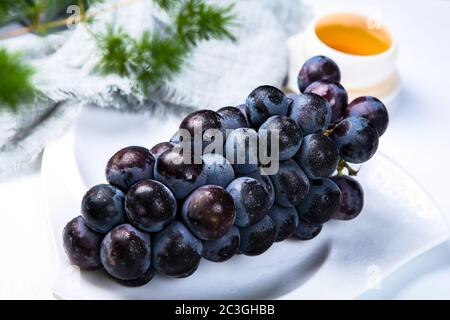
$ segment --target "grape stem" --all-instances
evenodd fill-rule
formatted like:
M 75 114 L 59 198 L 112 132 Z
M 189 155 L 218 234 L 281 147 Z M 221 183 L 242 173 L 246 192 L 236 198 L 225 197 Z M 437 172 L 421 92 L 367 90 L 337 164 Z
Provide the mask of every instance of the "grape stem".
M 341 159 L 339 159 L 337 170 L 338 177 L 339 176 L 343 176 L 344 174 L 344 169 L 347 169 L 348 175 L 351 176 L 357 176 L 359 169 L 357 170 L 353 169 L 345 160 Z M 331 127 L 323 133 L 325 134 L 324 135 L 328 137 L 330 137 L 333 132 L 334 128 L 335 127 Z
M 351 167 L 345 160 L 341 159 L 340 158 L 338 165 L 337 172 L 338 170 L 338 176 L 342 176 L 344 175 L 343 170 L 346 169 L 347 169 L 348 175 L 351 176 L 357 176 L 359 170 L 356 170 Z
M 334 130 L 335 126 L 336 125 L 330 125 L 329 127 L 324 133 L 325 136 L 330 137 Z

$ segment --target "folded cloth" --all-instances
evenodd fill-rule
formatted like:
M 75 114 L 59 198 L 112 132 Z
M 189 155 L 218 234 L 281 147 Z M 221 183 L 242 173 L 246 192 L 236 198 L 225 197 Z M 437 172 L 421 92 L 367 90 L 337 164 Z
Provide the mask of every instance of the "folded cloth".
M 123 0 L 110 0 L 91 8 L 92 12 L 102 12 L 89 27 L 81 24 L 72 31 L 66 31 L 43 38 L 32 34 L 1 41 L 0 45 L 10 50 L 23 52 L 26 59 L 37 71 L 34 81 L 39 91 L 39 95 L 32 105 L 15 114 L 4 112 L 0 114 L 0 177 L 10 174 L 33 161 L 53 137 L 60 134 L 74 119 L 83 105 L 115 108 L 126 111 L 141 112 L 160 110 L 190 110 L 200 108 L 215 108 L 241 103 L 253 88 L 262 84 L 282 86 L 288 67 L 288 52 L 286 38 L 304 24 L 302 17 L 304 10 L 301 2 L 294 0 L 277 1 L 277 6 L 268 0 L 261 1 L 251 0 L 235 2 L 234 10 L 240 22 L 232 29 L 237 41 L 210 41 L 200 43 L 193 51 L 180 74 L 152 94 L 151 98 L 145 98 L 136 88 L 132 81 L 112 75 L 103 77 L 94 71 L 99 58 L 97 45 L 91 34 L 104 31 L 108 23 L 120 27 L 133 36 L 138 36 L 147 30 L 156 30 L 168 22 L 167 16 L 149 0 L 131 2 L 126 6 L 119 6 Z M 213 1 L 224 5 L 224 1 L 215 0 Z M 106 8 L 115 10 L 102 10 Z

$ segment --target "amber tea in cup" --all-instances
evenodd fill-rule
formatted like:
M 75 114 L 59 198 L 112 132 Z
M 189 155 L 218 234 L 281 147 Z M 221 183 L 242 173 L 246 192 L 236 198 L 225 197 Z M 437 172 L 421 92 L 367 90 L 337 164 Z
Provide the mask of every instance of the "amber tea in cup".
M 380 54 L 385 52 L 392 46 L 392 38 L 388 31 L 382 27 L 371 26 L 367 17 L 351 14 L 342 13 L 327 16 L 319 20 L 315 26 L 315 32 L 318 38 L 326 45 L 338 51 L 352 55 L 367 56 Z

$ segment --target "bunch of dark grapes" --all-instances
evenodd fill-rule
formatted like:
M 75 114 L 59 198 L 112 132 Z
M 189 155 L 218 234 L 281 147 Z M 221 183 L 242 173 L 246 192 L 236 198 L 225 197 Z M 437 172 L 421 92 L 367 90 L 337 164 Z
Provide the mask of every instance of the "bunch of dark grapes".
M 199 147 L 202 151 L 207 147 L 208 129 L 214 129 L 225 135 L 222 152 L 209 153 L 203 152 L 200 161 L 189 163 L 182 161 L 183 155 L 176 146 L 183 143 L 177 133 L 170 141 L 160 143 L 149 149 L 133 146 L 122 149 L 112 156 L 105 169 L 107 184 L 96 185 L 87 192 L 82 201 L 81 214 L 66 225 L 63 232 L 64 246 L 71 263 L 85 270 L 103 269 L 121 284 L 129 286 L 140 286 L 150 281 L 156 272 L 164 276 L 181 278 L 189 276 L 195 272 L 202 258 L 215 262 L 224 262 L 239 253 L 250 256 L 262 254 L 275 243 L 290 238 L 308 240 L 317 236 L 325 223 L 331 219 L 348 220 L 357 217 L 362 210 L 364 201 L 362 186 L 352 176 L 355 172 L 348 163 L 360 164 L 370 159 L 376 153 L 379 138 L 386 130 L 388 123 L 388 113 L 382 102 L 375 97 L 360 97 L 349 103 L 346 90 L 340 83 L 339 67 L 327 57 L 317 56 L 306 61 L 298 76 L 299 94 L 288 97 L 276 87 L 262 85 L 251 92 L 244 105 L 225 107 L 217 111 L 201 110 L 188 115 L 179 126 L 192 134 L 198 125 L 203 139 Z M 258 157 L 258 144 L 247 143 L 250 138 L 257 138 L 276 130 L 279 134 L 279 169 L 274 175 L 263 175 L 262 162 L 251 162 L 251 157 Z M 241 162 L 236 163 L 236 151 L 245 144 Z M 272 140 L 265 139 L 270 150 Z M 346 168 L 350 175 L 343 175 Z

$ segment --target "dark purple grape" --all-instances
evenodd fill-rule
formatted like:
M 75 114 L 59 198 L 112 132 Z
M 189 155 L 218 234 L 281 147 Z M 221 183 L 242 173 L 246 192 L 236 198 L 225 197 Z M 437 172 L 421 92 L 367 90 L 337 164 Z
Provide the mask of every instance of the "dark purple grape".
M 143 180 L 132 186 L 126 195 L 125 202 L 126 213 L 129 220 L 132 225 L 141 230 L 147 232 L 159 232 L 169 224 L 175 217 L 177 210 L 177 203 L 175 198 L 170 189 L 158 181 L 152 180 Z
M 317 81 L 312 83 L 305 89 L 305 93 L 314 93 L 321 96 L 327 100 L 330 104 L 332 112 L 331 123 L 333 124 L 340 120 L 348 103 L 348 97 L 347 93 L 345 89 L 340 83 L 336 82 Z
M 340 220 L 348 220 L 353 219 L 359 215 L 363 208 L 364 204 L 364 193 L 362 188 L 358 181 L 348 176 L 336 176 L 331 178 L 337 185 L 341 191 L 342 197 L 340 209 L 333 214 L 332 218 Z
M 202 242 L 198 239 L 179 221 L 174 221 L 165 229 L 154 236 L 153 243 L 153 254 L 152 263 L 156 271 L 170 277 L 182 278 L 187 277 L 194 273 L 197 269 L 200 262 L 203 249 Z
M 315 133 L 323 133 L 327 130 L 331 123 L 332 112 L 330 105 L 326 99 L 314 93 L 304 93 L 306 94 L 295 95 L 292 100 L 289 110 L 289 117 L 293 119 L 302 129 L 304 135 Z
M 260 184 L 264 186 L 269 195 L 269 207 L 270 209 L 273 205 L 275 201 L 275 190 L 272 182 L 269 175 L 265 175 L 261 174 L 260 169 L 257 170 L 246 174 L 242 176 L 244 176 L 256 179 Z
M 388 112 L 384 104 L 378 99 L 374 97 L 368 96 L 364 96 L 355 99 L 347 107 L 344 112 L 344 117 L 349 117 L 353 116 L 366 118 L 371 126 L 377 131 L 379 138 L 383 135 L 387 128 L 389 121 L 389 117 Z
M 269 85 L 264 85 L 253 90 L 248 97 L 246 101 L 246 111 L 249 123 L 253 128 L 258 129 L 261 124 L 271 116 L 276 115 L 286 116 L 289 102 L 284 93 L 277 88 Z
M 106 271 L 112 276 L 118 279 L 125 280 L 133 280 L 142 276 L 150 268 L 151 260 L 151 243 L 149 235 L 140 231 L 128 224 L 122 224 L 109 232 L 102 241 L 100 255 L 102 264 Z
M 279 205 L 285 207 L 293 207 L 299 205 L 308 192 L 309 188 L 309 179 L 297 163 L 292 159 L 279 163 L 278 173 L 270 177 L 274 186 L 275 192 L 275 202 Z
M 234 169 L 237 174 L 244 174 L 258 170 L 258 149 L 259 137 L 256 131 L 250 128 L 240 128 L 231 131 L 228 136 L 225 145 L 225 154 L 228 161 L 232 164 Z
M 310 240 L 314 238 L 321 232 L 323 225 L 321 224 L 312 224 L 307 222 L 299 216 L 299 222 L 296 229 L 293 234 L 293 237 L 298 239 L 301 240 Z
M 204 148 L 211 143 L 214 139 L 214 134 L 220 133 L 223 140 L 225 139 L 225 133 L 224 120 L 222 116 L 218 113 L 214 111 L 210 110 L 198 110 L 186 116 L 182 121 L 179 127 L 180 130 L 187 130 L 191 137 L 191 141 L 195 144 L 200 143 Z M 210 132 L 210 130 L 214 130 L 215 132 Z
M 170 139 L 170 143 L 174 144 L 172 145 L 177 145 L 181 143 L 182 141 L 181 137 L 178 130 L 172 135 L 172 137 Z
M 82 270 L 95 270 L 101 268 L 100 255 L 100 245 L 103 237 L 104 236 L 88 228 L 82 216 L 78 216 L 67 223 L 63 231 L 63 245 L 67 256 L 72 264 L 77 266 Z
M 316 81 L 322 80 L 336 82 L 340 82 L 341 74 L 338 65 L 331 59 L 327 57 L 323 56 L 314 56 L 306 61 L 302 67 L 298 75 L 297 81 L 300 92 L 302 92 L 312 83 Z
M 222 155 L 215 153 L 210 153 L 208 154 L 204 154 L 202 158 L 204 163 L 204 166 L 206 174 L 206 184 L 211 185 L 217 185 L 225 188 L 235 177 L 234 171 L 232 166 L 227 159 L 225 159 Z
M 246 108 L 246 104 L 241 104 L 235 107 L 240 110 L 244 116 L 246 120 L 248 125 L 250 126 L 250 122 L 249 122 L 247 113 Z
M 269 249 L 275 241 L 276 233 L 275 224 L 269 216 L 265 216 L 264 218 L 255 224 L 240 229 L 240 233 L 241 235 L 239 251 L 244 255 L 253 256 L 259 255 L 263 253 Z
M 130 187 L 135 183 L 141 180 L 149 179 L 153 179 L 153 169 L 155 160 L 149 150 L 145 148 L 136 146 L 131 146 L 122 149 L 115 153 L 108 162 L 106 169 L 106 179 L 110 184 L 119 188 L 124 192 L 127 192 Z
M 192 159 L 187 159 L 187 164 L 181 151 L 173 149 L 174 150 L 168 150 L 161 154 L 157 160 L 154 170 L 155 179 L 161 182 L 165 185 L 170 188 L 174 195 L 178 199 L 183 199 L 190 193 L 197 188 L 205 184 L 206 182 L 206 175 L 203 163 L 197 164 L 193 163 Z
M 211 240 L 203 241 L 203 257 L 208 260 L 215 262 L 223 262 L 228 260 L 234 256 L 237 252 L 239 248 L 240 240 L 240 233 L 238 227 L 232 227 L 224 236 L 220 238 L 215 240 Z
M 227 106 L 220 109 L 216 112 L 218 113 L 222 116 L 225 129 L 232 129 L 245 128 L 249 127 L 249 125 L 246 117 L 242 111 L 239 108 L 231 106 Z
M 286 116 L 272 116 L 263 123 L 259 128 L 258 133 L 262 140 L 266 145 L 266 149 L 268 154 L 272 155 L 272 150 L 271 135 L 275 132 L 279 133 L 277 141 L 279 149 L 278 157 L 280 161 L 288 160 L 296 154 L 300 147 L 302 140 L 303 133 L 301 128 L 296 123 L 294 120 Z
M 339 160 L 339 151 L 334 141 L 330 138 L 322 134 L 311 134 L 304 137 L 301 148 L 294 158 L 307 175 L 310 178 L 314 179 L 322 177 L 329 177 L 336 171 Z
M 296 95 L 297 94 L 289 93 L 291 94 L 287 94 L 286 96 L 288 107 L 287 117 L 288 115 L 289 117 L 289 111 L 293 103 L 293 100 Z
M 206 185 L 197 189 L 189 195 L 184 203 L 182 210 L 182 216 L 186 225 L 195 236 L 203 240 L 212 240 L 220 238 L 226 234 L 233 226 L 236 216 L 236 209 L 233 199 L 229 193 L 219 186 L 211 185 Z
M 310 180 L 310 188 L 308 193 L 304 200 L 296 207 L 300 218 L 311 224 L 322 224 L 328 221 L 337 210 L 339 210 L 341 199 L 341 193 L 337 185 L 331 180 L 327 178 L 322 178 L 318 179 L 314 179 Z
M 81 209 L 82 215 L 86 222 L 86 223 L 91 229 L 100 233 L 106 233 L 119 224 L 123 223 L 125 217 L 124 202 L 124 193 L 116 187 L 106 184 L 100 184 L 89 189 L 82 199 Z
M 150 282 L 153 278 L 155 274 L 154 270 L 150 267 L 145 273 L 136 279 L 128 280 L 123 280 L 114 278 L 117 282 L 125 286 L 130 287 L 139 287 L 144 285 Z
M 157 144 L 150 149 L 150 152 L 156 160 L 162 153 L 163 153 L 168 150 L 172 150 L 174 148 L 174 144 L 170 142 L 162 142 Z
M 290 108 L 291 103 L 292 105 L 293 100 L 297 94 L 293 93 L 289 93 L 286 95 L 288 102 Z M 288 110 L 289 112 L 289 107 Z
M 226 189 L 230 194 L 234 201 L 236 209 L 236 219 L 235 224 L 241 227 L 249 226 L 256 223 L 262 219 L 267 215 L 270 208 L 270 201 L 269 193 L 263 185 L 255 179 L 247 177 L 241 177 L 232 181 Z
M 299 221 L 298 214 L 295 208 L 293 207 L 288 208 L 274 205 L 269 212 L 270 217 L 274 223 L 276 232 L 275 242 L 279 242 L 284 240 L 290 237 L 296 229 Z
M 370 126 L 367 119 L 359 117 L 349 117 L 338 123 L 334 129 L 331 137 L 335 142 L 339 150 L 340 156 L 346 161 L 359 164 L 368 161 L 377 151 L 379 139 L 376 130 Z

